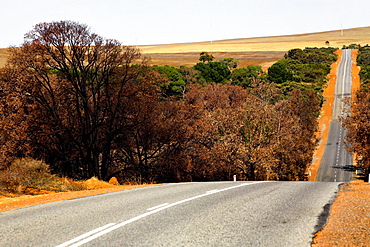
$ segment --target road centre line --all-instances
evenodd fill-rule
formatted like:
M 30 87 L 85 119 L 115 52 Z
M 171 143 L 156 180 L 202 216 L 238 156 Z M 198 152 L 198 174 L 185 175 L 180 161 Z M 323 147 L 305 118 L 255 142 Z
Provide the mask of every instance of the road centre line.
M 342 99 L 344 99 L 344 91 L 346 78 L 346 74 L 348 63 L 348 52 L 346 49 L 345 54 L 346 52 L 346 58 L 344 62 L 344 67 L 343 65 L 344 69 L 343 68 L 344 73 L 342 83 Z M 344 104 L 343 100 L 341 101 L 342 105 Z M 343 112 L 343 109 L 342 110 Z
M 165 209 L 191 201 L 200 198 L 225 191 L 245 186 L 268 182 L 270 181 L 258 181 L 256 182 L 248 183 L 244 183 L 234 186 L 229 187 L 222 189 L 209 191 L 205 193 L 176 202 L 169 204 L 164 205 L 164 204 L 156 206 L 157 208 L 128 220 L 118 224 L 112 223 L 96 229 L 89 232 L 81 235 L 56 247 L 67 247 L 65 246 L 73 247 L 77 247 L 89 242 L 99 237 L 119 228 L 153 214 L 161 211 Z
M 219 190 L 215 189 L 216 190 L 212 190 L 205 192 L 208 194 L 213 194 L 219 192 Z
M 146 210 L 149 211 L 154 210 L 160 208 L 164 206 L 166 206 L 170 203 L 163 203 L 165 204 L 158 205 L 148 209 Z

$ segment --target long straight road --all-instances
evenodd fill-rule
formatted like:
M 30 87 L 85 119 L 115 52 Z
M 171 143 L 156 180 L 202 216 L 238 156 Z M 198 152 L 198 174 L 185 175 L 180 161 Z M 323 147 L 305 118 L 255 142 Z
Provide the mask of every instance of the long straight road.
M 349 97 L 351 97 L 352 81 L 352 50 L 347 49 L 342 51 L 342 59 L 338 68 L 333 109 L 333 113 L 327 143 L 317 176 L 315 181 L 332 182 L 348 182 L 353 179 L 352 158 L 352 154 L 346 151 L 344 143 L 344 139 L 346 131 L 341 125 L 340 117 L 345 116 L 346 113 L 344 100 Z
M 224 182 L 184 183 L 160 185 L 52 203 L 0 213 L 0 246 L 143 246 L 301 246 L 311 246 L 313 236 L 325 219 L 327 204 L 331 203 L 338 190 L 339 183 L 295 182 Z

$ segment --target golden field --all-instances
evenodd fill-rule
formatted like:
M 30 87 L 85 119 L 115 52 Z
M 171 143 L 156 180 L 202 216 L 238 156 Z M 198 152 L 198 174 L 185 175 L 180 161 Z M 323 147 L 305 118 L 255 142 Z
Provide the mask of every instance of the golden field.
M 144 54 L 152 58 L 152 64 L 178 66 L 182 65 L 191 66 L 198 62 L 200 52 L 205 51 L 211 53 L 218 59 L 230 57 L 240 60 L 239 68 L 248 65 L 259 65 L 263 67 L 268 67 L 273 63 L 282 58 L 287 51 L 294 48 L 317 47 L 323 47 L 327 46 L 325 41 L 329 41 L 329 46 L 341 48 L 345 45 L 354 44 L 359 44 L 363 45 L 370 44 L 370 27 L 356 28 L 324 32 L 293 35 L 265 37 L 256 38 L 234 39 L 209 42 L 184 43 L 176 44 L 138 46 Z
M 317 47 L 326 47 L 326 41 L 329 41 L 330 46 L 340 48 L 344 45 L 355 44 L 365 45 L 370 43 L 370 27 L 357 28 L 324 32 L 293 35 L 252 38 L 223 40 L 208 42 L 180 43 L 176 44 L 152 45 L 137 46 L 142 50 L 144 55 L 151 58 L 151 64 L 163 65 L 166 64 L 178 67 L 182 65 L 191 66 L 199 62 L 199 53 L 205 51 L 213 54 L 218 59 L 229 57 L 235 58 L 240 61 L 239 67 L 244 67 L 248 65 L 259 65 L 266 68 L 278 60 L 282 58 L 287 51 L 294 48 Z M 4 48 L 0 50 L 0 67 L 3 67 L 8 56 L 7 49 Z

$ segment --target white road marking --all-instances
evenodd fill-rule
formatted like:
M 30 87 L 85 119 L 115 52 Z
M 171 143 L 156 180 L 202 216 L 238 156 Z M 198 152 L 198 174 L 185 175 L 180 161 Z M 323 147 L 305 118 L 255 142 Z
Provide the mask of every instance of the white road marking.
M 219 190 L 215 189 L 216 190 L 211 190 L 206 192 L 207 194 L 211 194 L 219 192 Z
M 185 199 L 174 203 L 168 204 L 133 218 L 118 224 L 112 223 L 96 229 L 57 246 L 58 247 L 67 247 L 65 246 L 73 247 L 77 247 L 89 242 L 99 237 L 119 228 L 131 223 L 139 220 L 150 215 L 161 211 L 165 209 L 191 201 L 200 198 L 225 191 L 245 186 L 268 182 L 270 181 L 257 181 L 259 182 L 248 183 L 244 183 L 234 186 L 218 190 L 215 190 L 211 193 L 206 192 L 206 193 Z
M 62 244 L 57 246 L 58 247 L 65 247 L 70 245 L 81 240 L 94 234 L 112 226 L 116 224 L 115 223 L 111 223 L 106 225 L 95 229 L 71 240 L 66 242 Z
M 160 208 L 164 206 L 166 206 L 170 203 L 163 203 L 165 204 L 158 205 L 154 207 L 147 209 L 149 211 L 154 210 Z

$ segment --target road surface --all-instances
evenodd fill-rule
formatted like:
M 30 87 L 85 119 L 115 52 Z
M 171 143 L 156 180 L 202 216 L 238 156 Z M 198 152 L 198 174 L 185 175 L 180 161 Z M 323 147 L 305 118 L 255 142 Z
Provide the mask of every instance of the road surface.
M 339 183 L 295 182 L 279 182 L 265 181 L 263 182 L 217 182 L 169 184 L 153 186 L 46 204 L 0 213 L 0 246 L 296 246 L 310 246 L 314 233 L 325 220 L 327 204 L 331 203 L 338 190 Z
M 330 124 L 330 128 L 327 143 L 317 176 L 315 181 L 330 182 L 350 182 L 353 178 L 353 173 L 352 154 L 345 150 L 344 138 L 347 131 L 341 126 L 340 116 L 345 116 L 345 105 L 343 100 L 351 96 L 352 80 L 352 59 L 351 52 L 352 50 L 347 49 L 342 51 L 342 59 L 338 67 L 333 110 L 333 116 Z

